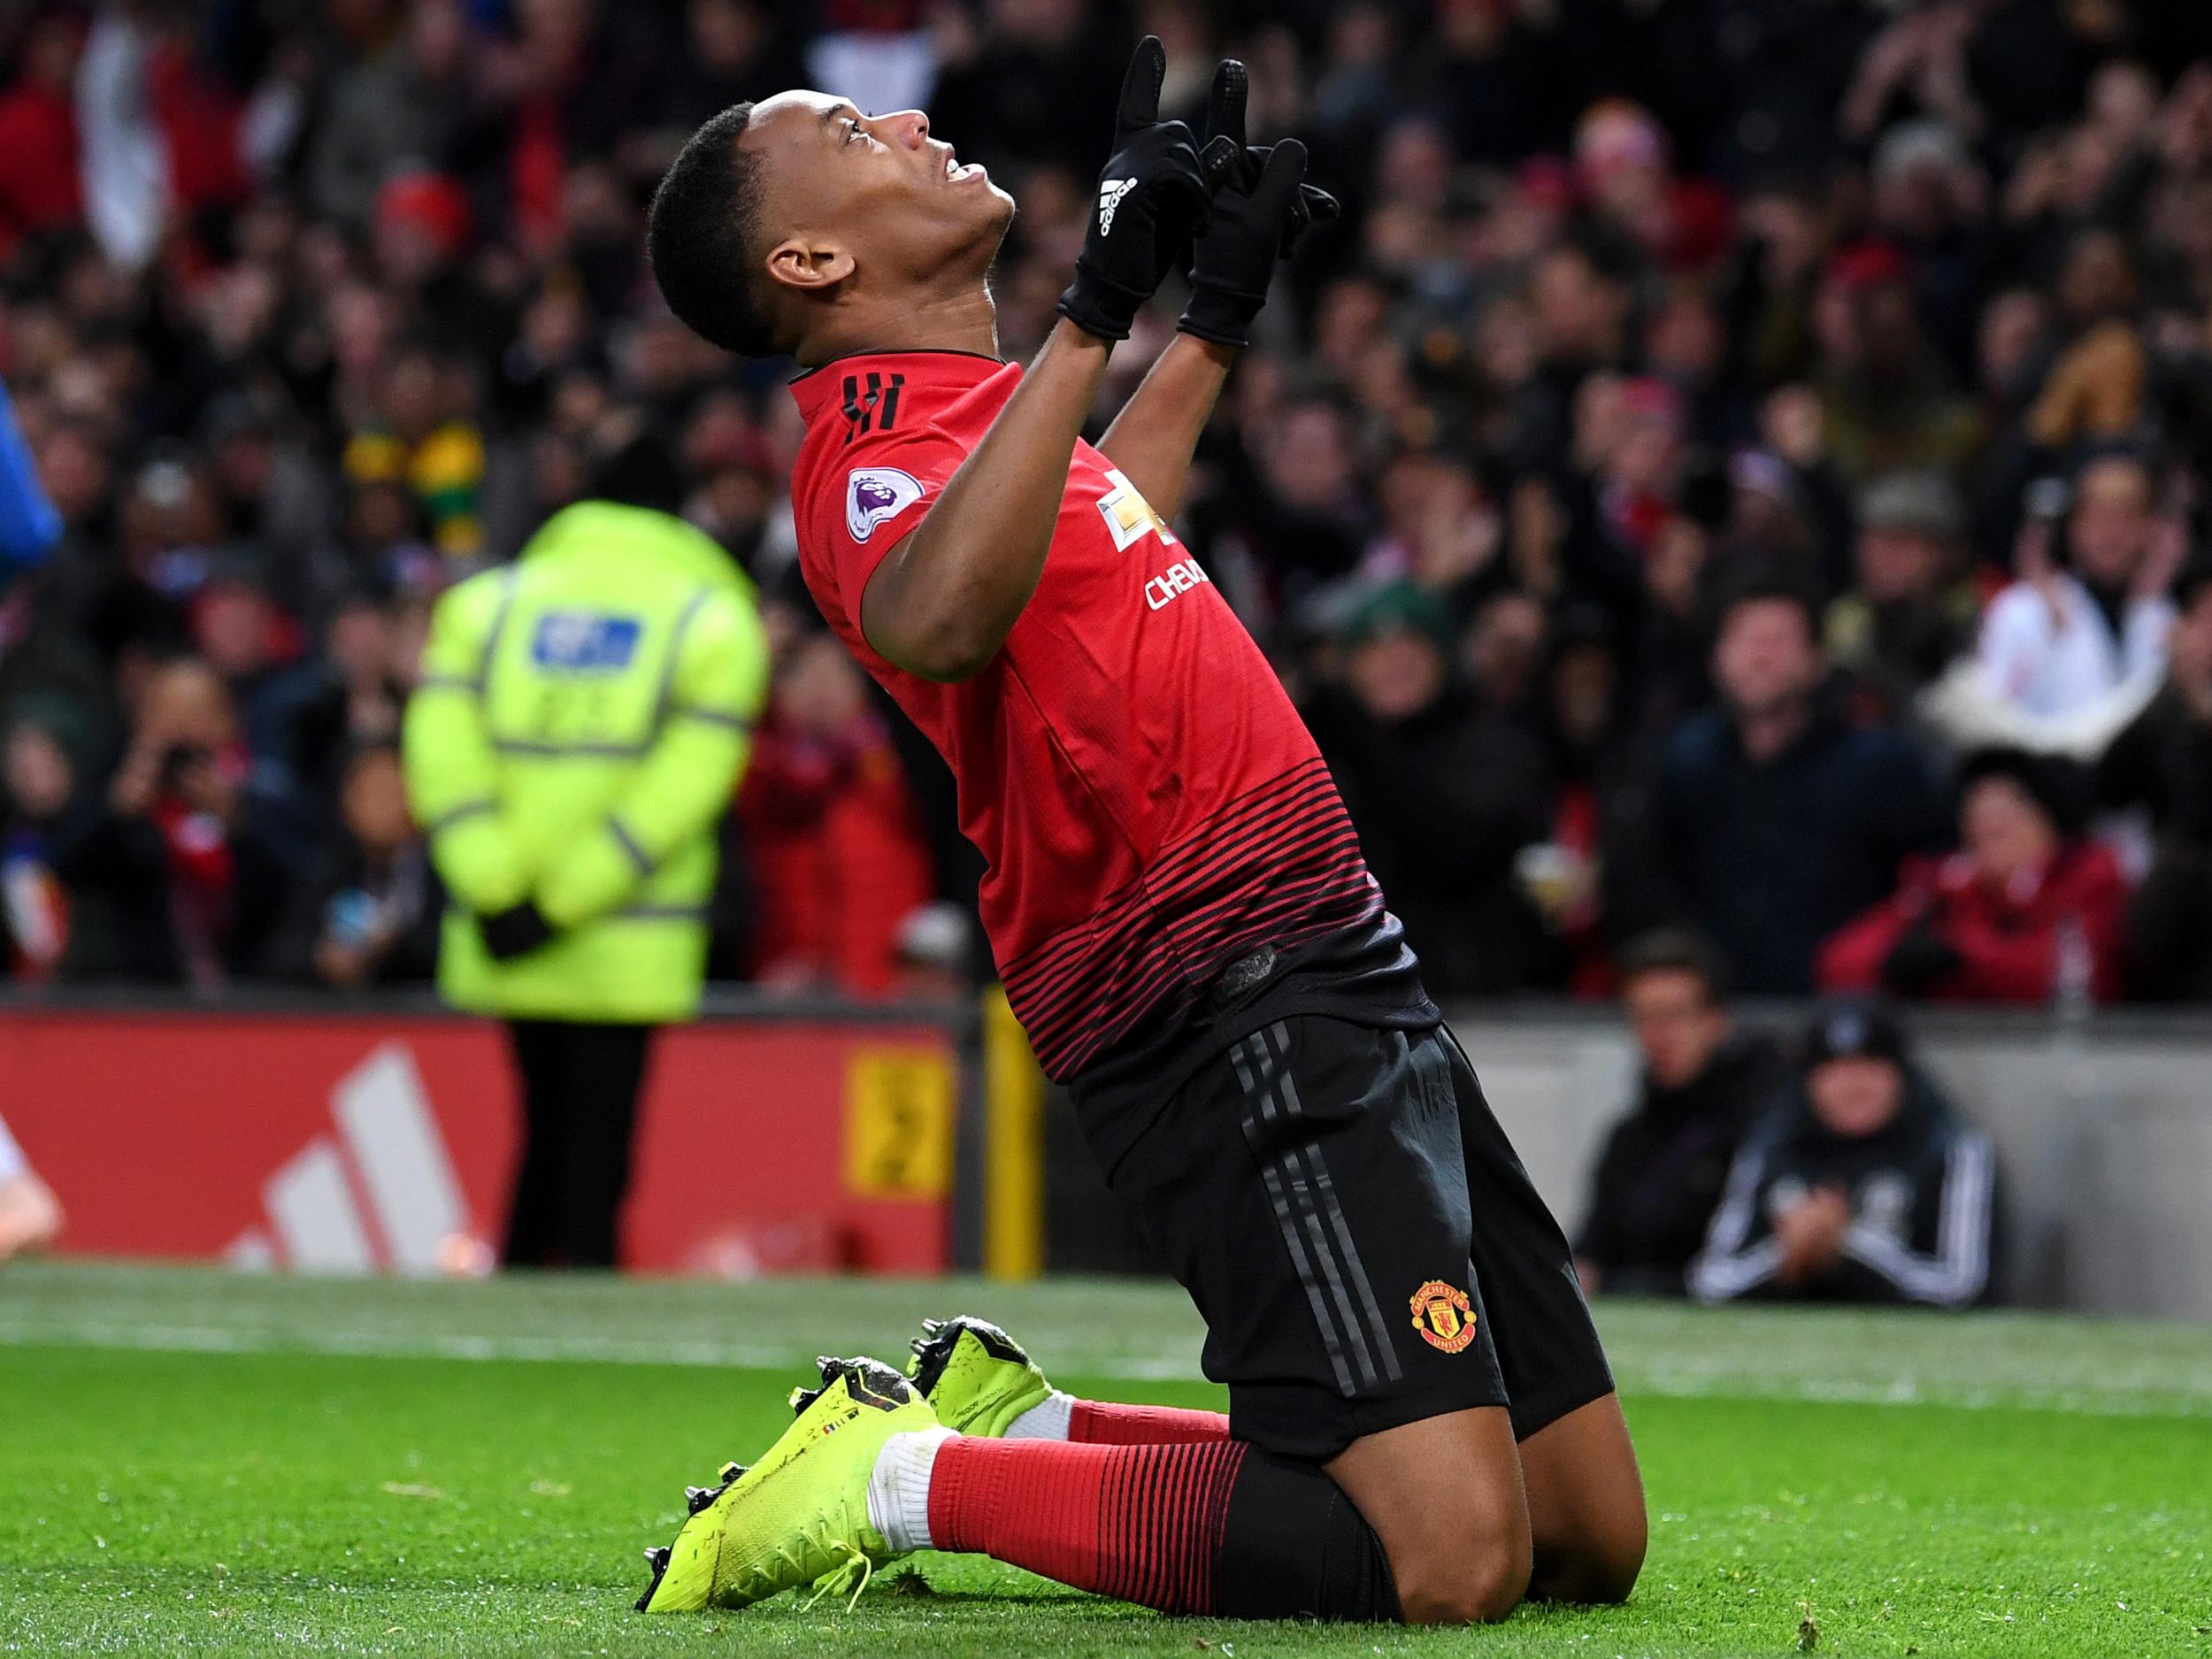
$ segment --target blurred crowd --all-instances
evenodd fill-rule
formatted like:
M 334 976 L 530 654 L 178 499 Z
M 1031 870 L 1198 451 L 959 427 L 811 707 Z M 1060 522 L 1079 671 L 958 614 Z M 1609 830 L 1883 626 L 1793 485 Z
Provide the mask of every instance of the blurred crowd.
M 1296 132 L 1347 211 L 1286 275 L 1206 436 L 1180 534 L 1267 646 L 1320 741 L 1438 996 L 1615 993 L 1624 945 L 1658 926 L 1694 929 L 1740 990 L 2030 1002 L 2212 997 L 2212 11 L 2195 0 L 89 0 L 0 7 L 0 363 L 47 521 L 0 512 L 0 933 L 17 974 L 212 986 L 243 978 L 349 986 L 426 978 L 440 897 L 408 819 L 393 743 L 432 599 L 583 493 L 595 457 L 650 434 L 683 472 L 687 511 L 758 585 L 776 655 L 772 703 L 731 817 L 714 961 L 720 975 L 868 995 L 951 984 L 976 963 L 972 856 L 957 840 L 943 770 L 823 633 L 795 577 L 787 482 L 800 430 L 780 365 L 728 360 L 666 315 L 641 259 L 643 207 L 681 139 L 726 104 L 811 82 L 878 111 L 915 104 L 1022 205 L 995 284 L 1007 356 L 1036 349 L 1079 244 L 1129 41 L 1143 28 L 1169 45 L 1168 105 L 1196 116 L 1217 55 L 1249 62 L 1255 138 Z M 1171 293 L 1116 358 L 1118 397 L 1168 337 Z

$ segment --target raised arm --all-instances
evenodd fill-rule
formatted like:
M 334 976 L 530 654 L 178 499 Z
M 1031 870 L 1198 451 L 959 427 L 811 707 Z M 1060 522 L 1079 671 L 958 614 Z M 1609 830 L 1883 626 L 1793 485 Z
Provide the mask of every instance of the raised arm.
M 953 682 L 982 672 L 1010 633 L 1041 575 L 1080 427 L 1096 397 L 1113 343 L 1126 337 L 1136 312 L 1178 262 L 1209 209 L 1209 172 L 1187 125 L 1157 118 L 1166 56 L 1157 38 L 1146 36 L 1131 62 L 1118 111 L 1114 150 L 1101 175 L 1097 202 L 1071 283 L 1058 303 L 1063 318 L 1018 389 L 914 529 L 892 548 L 869 578 L 860 606 L 861 628 L 870 645 L 891 663 L 926 679 Z M 1217 173 L 1227 166 L 1225 145 L 1212 167 Z
M 1171 518 L 1180 511 L 1195 446 L 1215 407 L 1237 349 L 1179 333 L 1111 424 L 1098 447 L 1163 518 Z

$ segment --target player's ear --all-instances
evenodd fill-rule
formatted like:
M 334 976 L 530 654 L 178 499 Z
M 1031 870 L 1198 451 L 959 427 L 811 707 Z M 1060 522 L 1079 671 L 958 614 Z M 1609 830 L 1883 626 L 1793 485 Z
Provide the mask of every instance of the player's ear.
M 771 280 L 786 288 L 810 293 L 826 291 L 851 274 L 855 263 L 849 251 L 835 242 L 803 234 L 787 237 L 771 250 L 765 262 Z

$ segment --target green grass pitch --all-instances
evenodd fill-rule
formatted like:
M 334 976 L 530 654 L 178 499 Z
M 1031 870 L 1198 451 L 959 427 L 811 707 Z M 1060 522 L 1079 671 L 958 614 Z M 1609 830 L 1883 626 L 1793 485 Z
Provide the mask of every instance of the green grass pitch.
M 648 1620 L 628 1610 L 647 1576 L 640 1552 L 673 1535 L 683 1484 L 764 1446 L 786 1418 L 780 1399 L 816 1351 L 897 1353 L 921 1316 L 972 1309 L 1001 1318 L 1064 1386 L 1115 1397 L 1218 1404 L 1194 1372 L 1195 1320 L 1172 1288 L 1114 1282 L 780 1282 L 748 1287 L 645 1282 L 336 1283 L 52 1263 L 0 1273 L 0 1653 L 754 1655 L 2133 1655 L 2212 1654 L 2212 1333 L 2197 1328 L 2024 1317 L 1724 1313 L 1625 1305 L 1601 1311 L 1649 1484 L 1654 1540 L 1641 1586 L 1623 1609 L 1525 1609 L 1501 1629 L 1433 1632 L 1170 1620 L 1071 1593 L 979 1558 L 921 1557 L 926 1594 L 882 1574 L 853 1612 L 787 1598 L 741 1614 Z

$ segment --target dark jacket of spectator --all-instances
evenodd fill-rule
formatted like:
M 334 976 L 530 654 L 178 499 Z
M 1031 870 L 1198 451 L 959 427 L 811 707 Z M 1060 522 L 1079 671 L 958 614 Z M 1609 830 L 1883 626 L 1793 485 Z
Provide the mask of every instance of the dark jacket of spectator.
M 2125 976 L 2130 995 L 2150 1001 L 2212 1001 L 2212 565 L 2197 565 L 2183 576 L 2168 682 L 2107 750 L 2098 767 L 2098 795 L 2104 807 L 2147 812 L 2156 841 L 2151 866 L 2128 904 L 2123 926 Z
M 2101 759 L 2096 774 L 2101 803 L 2115 809 L 2147 809 L 2158 838 L 2212 848 L 2212 706 L 2200 711 L 2179 686 L 2170 681 L 2121 733 Z
M 1957 1118 L 1932 1080 L 1905 1058 L 1901 1036 L 1886 1015 L 1847 1006 L 1823 1014 L 1812 1040 L 1805 1077 L 1750 1134 L 1731 1171 L 1723 1201 L 1690 1273 L 1691 1292 L 1703 1301 L 1781 1298 L 1962 1307 L 1980 1301 L 1988 1287 L 1994 1210 L 1995 1161 L 1989 1139 Z M 1824 1206 L 1833 1215 L 1825 1243 L 1801 1256 L 1792 1247 L 1802 1216 Z M 1880 1121 L 1844 1122 L 1844 1089 L 1879 1091 Z
M 1548 804 L 1543 751 L 1520 726 L 1480 715 L 1466 688 L 1452 677 L 1443 649 L 1448 626 L 1433 600 L 1407 583 L 1375 595 L 1348 624 L 1347 684 L 1317 695 L 1304 714 L 1343 796 L 1370 868 L 1406 928 L 1429 991 L 1440 996 L 1509 992 L 1548 977 L 1555 947 L 1515 873 L 1516 856 L 1547 833 Z
M 54 864 L 73 902 L 93 910 L 90 933 L 105 942 L 111 959 L 81 963 L 83 972 L 157 985 L 209 987 L 257 971 L 280 920 L 282 865 L 250 826 L 219 833 L 187 795 L 165 789 L 144 812 L 110 810 L 91 818 L 74 839 L 57 849 Z
M 1817 949 L 1833 930 L 1888 891 L 1901 859 L 1939 841 L 1943 828 L 1937 793 L 1916 749 L 1894 732 L 1854 729 L 1824 708 L 1803 733 L 1769 764 L 1747 757 L 1727 716 L 1716 710 L 1686 721 L 1666 746 L 1655 806 L 1659 853 L 1686 909 L 1724 949 L 1740 988 L 1751 994 L 1801 995 L 1812 989 Z
M 1325 694 L 1309 710 L 1309 720 L 1357 827 L 1367 864 L 1406 926 L 1429 991 L 1440 996 L 1508 993 L 1548 979 L 1555 947 L 1514 873 L 1515 856 L 1546 833 L 1546 801 L 1541 752 L 1525 733 L 1503 721 L 1477 718 L 1463 695 L 1452 695 L 1396 726 L 1381 726 L 1349 700 Z
M 1645 1075 L 1633 1105 L 1609 1132 L 1592 1179 L 1588 1214 L 1577 1243 L 1576 1256 L 1596 1269 L 1606 1289 L 1632 1294 L 1682 1295 L 1686 1266 L 1699 1250 L 1719 1201 L 1732 1161 L 1747 1130 L 1785 1085 L 1781 1056 L 1770 1038 L 1740 1032 L 1728 1039 L 1693 1079 L 1672 1088 Z
M 155 670 L 142 695 L 133 740 L 103 803 L 57 840 L 50 860 L 72 902 L 95 913 L 88 934 L 108 940 L 115 960 L 100 965 L 118 978 L 208 989 L 262 967 L 285 903 L 284 866 L 264 825 L 251 783 L 252 765 L 222 680 L 204 664 L 182 660 Z
M 434 975 L 446 895 L 408 814 L 398 756 L 389 743 L 368 743 L 347 757 L 338 793 L 342 829 L 311 881 L 303 885 L 275 951 L 277 968 L 286 974 L 342 991 L 372 985 L 427 984 Z

